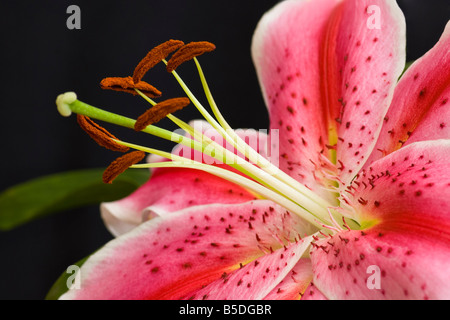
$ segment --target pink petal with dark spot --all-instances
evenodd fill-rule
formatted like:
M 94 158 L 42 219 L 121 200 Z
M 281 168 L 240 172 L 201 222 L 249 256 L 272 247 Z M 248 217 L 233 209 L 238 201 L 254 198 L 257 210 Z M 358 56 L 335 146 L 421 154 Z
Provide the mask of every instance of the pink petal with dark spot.
M 403 148 L 372 164 L 367 172 L 359 178 L 354 190 L 354 207 L 357 213 L 355 217 L 362 225 L 365 230 L 341 232 L 330 239 L 318 241 L 311 253 L 314 276 L 314 283 L 329 299 L 447 299 L 450 295 L 450 274 L 445 271 L 450 262 L 450 183 L 449 169 L 450 140 L 437 140 L 430 142 L 418 142 Z M 367 285 L 367 281 L 374 281 L 372 266 L 377 267 L 381 286 L 378 290 Z
M 392 99 L 396 83 L 404 68 L 406 56 L 405 46 L 406 42 L 406 28 L 404 16 L 394 0 L 351 0 L 345 1 L 335 11 L 331 19 L 327 44 L 324 69 L 326 73 L 327 99 L 334 118 L 339 118 L 338 129 L 337 160 L 344 165 L 340 172 L 340 179 L 345 183 L 349 183 L 362 167 L 375 146 L 384 118 Z M 368 12 L 369 8 L 379 8 L 379 29 L 369 24 L 376 13 Z M 349 147 L 350 142 L 354 147 Z
M 81 276 L 81 289 L 68 291 L 62 298 L 67 299 L 179 299 L 185 297 L 214 281 L 220 279 L 224 273 L 228 274 L 239 268 L 241 264 L 245 264 L 297 240 L 305 234 L 311 234 L 315 230 L 295 215 L 289 213 L 283 208 L 269 201 L 259 200 L 236 205 L 225 205 L 219 204 L 199 206 L 185 209 L 171 214 L 154 218 L 112 241 L 91 256 L 78 272 Z
M 151 179 L 129 196 L 123 199 L 112 202 L 102 203 L 101 208 L 102 217 L 107 227 L 113 235 L 118 236 L 131 230 L 143 222 L 153 217 L 170 213 L 189 207 L 200 205 L 216 203 L 230 204 L 241 203 L 255 199 L 255 196 L 242 187 L 210 174 L 198 170 L 177 168 L 161 168 L 154 171 Z
M 272 129 L 280 129 L 280 168 L 323 196 L 331 198 L 320 186 L 322 182 L 316 173 L 324 164 L 320 154 L 330 157 L 328 149 L 330 143 L 329 136 L 330 129 L 338 132 L 337 151 L 340 179 L 347 184 L 354 177 L 366 161 L 374 146 L 385 114 L 392 98 L 396 82 L 403 69 L 405 60 L 405 25 L 404 16 L 394 1 L 376 0 L 351 0 L 343 2 L 331 0 L 312 1 L 283 1 L 265 15 L 260 22 L 253 38 L 252 53 L 265 100 L 269 110 Z M 368 21 L 372 15 L 367 12 L 369 6 L 377 6 L 380 10 L 380 28 L 368 28 Z
M 312 279 L 312 272 L 311 263 L 310 259 L 306 258 L 301 258 L 288 274 L 269 294 L 264 297 L 264 300 L 297 300 L 301 298 Z
M 398 149 L 402 146 L 418 141 L 450 138 L 450 23 L 448 23 L 438 43 L 422 57 L 413 63 L 401 78 L 396 89 L 392 104 L 385 118 L 378 142 L 366 167 L 372 162 Z
M 306 288 L 301 300 L 328 300 L 323 294 L 320 290 L 318 290 L 316 286 L 312 283 L 310 283 L 310 285 Z
M 290 272 L 295 267 L 302 255 L 308 247 L 312 238 L 308 237 L 297 241 L 277 250 L 267 254 L 251 262 L 229 274 L 225 275 L 220 279 L 193 293 L 191 297 L 186 298 L 209 300 L 237 300 L 241 299 L 250 300 L 260 300 L 268 295 Z
M 294 178 L 303 183 L 315 191 L 326 196 L 327 192 L 322 190 L 319 183 L 315 179 L 313 173 L 316 164 L 320 162 L 319 154 L 321 150 L 327 150 L 325 146 L 328 142 L 328 131 L 326 111 L 322 107 L 323 103 L 321 89 L 321 67 L 322 63 L 320 53 L 326 33 L 328 21 L 335 5 L 340 1 L 334 0 L 316 0 L 314 1 L 284 1 L 280 3 L 264 15 L 258 25 L 253 37 L 252 54 L 262 91 L 269 113 L 271 130 L 279 129 L 280 168 Z

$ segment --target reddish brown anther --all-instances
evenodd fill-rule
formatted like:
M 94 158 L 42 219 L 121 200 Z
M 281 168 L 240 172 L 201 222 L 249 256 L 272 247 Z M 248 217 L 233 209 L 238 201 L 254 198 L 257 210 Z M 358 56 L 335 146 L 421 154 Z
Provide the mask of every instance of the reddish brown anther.
M 140 81 L 136 83 L 133 81 L 132 77 L 128 76 L 129 77 L 109 77 L 102 80 L 100 84 L 101 88 L 110 90 L 121 91 L 129 93 L 135 95 L 139 94 L 133 89 L 137 89 L 147 96 L 151 98 L 155 98 L 160 97 L 162 93 L 157 89 L 151 85 L 143 81 Z
M 134 127 L 136 131 L 140 131 L 147 127 L 148 125 L 153 124 L 158 122 L 164 118 L 168 115 L 187 106 L 191 102 L 188 98 L 183 97 L 181 98 L 174 98 L 163 101 L 157 104 L 148 110 L 137 119 Z
M 115 136 L 110 133 L 105 129 L 90 119 L 89 117 L 81 115 L 77 115 L 77 119 L 78 123 L 83 130 L 95 141 L 101 146 L 114 151 L 126 152 L 130 149 L 128 147 L 121 145 L 113 140 L 112 139 L 119 140 Z
M 184 42 L 178 40 L 174 40 L 170 40 L 165 42 L 157 46 L 148 52 L 148 53 L 139 63 L 135 69 L 133 75 L 133 82 L 138 83 L 146 73 L 146 72 L 164 59 L 170 54 L 184 45 Z
M 168 63 L 166 67 L 168 72 L 172 72 L 181 64 L 194 58 L 195 57 L 214 50 L 216 48 L 214 44 L 204 41 L 199 42 L 192 42 L 185 45 L 181 47 L 178 51 L 173 54 Z
M 139 162 L 146 156 L 145 152 L 139 151 L 133 151 L 122 156 L 113 161 L 103 173 L 103 182 L 106 183 L 111 184 L 114 179 L 129 168 L 130 166 Z

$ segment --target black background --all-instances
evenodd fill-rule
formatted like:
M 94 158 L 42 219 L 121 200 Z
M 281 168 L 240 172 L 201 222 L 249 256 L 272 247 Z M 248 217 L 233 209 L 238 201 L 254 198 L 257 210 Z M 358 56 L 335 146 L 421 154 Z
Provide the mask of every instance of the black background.
M 54 101 L 58 93 L 75 90 L 80 100 L 134 118 L 144 111 L 147 106 L 143 100 L 124 94 L 100 90 L 98 83 L 105 76 L 128 76 L 142 57 L 155 45 L 172 38 L 186 42 L 207 40 L 216 44 L 217 50 L 200 59 L 215 98 L 228 122 L 234 127 L 268 128 L 268 120 L 250 55 L 250 44 L 253 31 L 261 15 L 278 2 L 274 0 L 245 1 L 179 0 L 116 1 L 2 1 L 0 5 L 1 63 L 0 128 L 1 140 L 0 175 L 0 190 L 39 176 L 76 169 L 104 167 L 118 155 L 97 146 L 77 125 L 75 117 L 63 118 L 57 113 Z M 112 238 L 101 222 L 98 206 L 77 210 L 73 210 L 36 221 L 7 232 L 0 232 L 0 299 L 42 299 L 54 281 L 69 265 L 91 253 Z M 408 60 L 417 59 L 437 41 L 450 17 L 450 5 L 448 0 L 398 0 L 407 18 L 407 36 Z M 182 95 L 173 78 L 159 65 L 147 79 L 170 97 Z M 125 129 L 107 126 L 115 135 L 145 145 L 169 150 L 171 145 L 147 135 L 139 135 Z M 204 100 L 193 64 L 180 67 L 179 72 L 197 96 Z M 67 6 L 75 4 L 81 8 L 81 30 L 68 30 L 66 26 Z M 176 114 L 185 120 L 199 118 L 198 114 L 192 108 Z M 170 123 L 162 121 L 161 126 L 172 128 Z

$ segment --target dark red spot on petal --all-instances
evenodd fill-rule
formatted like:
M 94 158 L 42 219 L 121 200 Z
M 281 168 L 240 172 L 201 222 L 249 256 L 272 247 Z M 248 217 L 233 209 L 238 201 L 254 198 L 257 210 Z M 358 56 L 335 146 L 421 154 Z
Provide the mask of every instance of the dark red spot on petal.
M 155 267 L 151 269 L 152 274 L 153 273 L 157 273 L 159 271 L 159 267 Z
M 295 113 L 293 108 L 291 106 L 287 106 L 287 111 L 292 114 L 294 114 Z

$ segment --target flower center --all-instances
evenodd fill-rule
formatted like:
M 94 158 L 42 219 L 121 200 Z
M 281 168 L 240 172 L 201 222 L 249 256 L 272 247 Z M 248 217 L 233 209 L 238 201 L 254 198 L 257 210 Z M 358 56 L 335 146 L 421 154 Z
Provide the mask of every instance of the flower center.
M 56 101 L 58 110 L 62 116 L 68 117 L 72 112 L 77 113 L 80 126 L 99 144 L 114 151 L 128 152 L 129 148 L 137 150 L 118 158 L 105 170 L 104 179 L 105 183 L 112 183 L 115 177 L 129 168 L 162 168 L 175 167 L 201 170 L 235 183 L 255 193 L 258 197 L 271 200 L 308 221 L 320 229 L 339 231 L 345 228 L 350 229 L 344 216 L 348 215 L 344 209 L 333 207 L 330 203 L 284 172 L 259 153 L 255 149 L 233 130 L 223 117 L 213 98 L 197 56 L 215 49 L 214 45 L 208 42 L 192 42 L 188 44 L 175 40 L 170 40 L 151 50 L 137 66 L 132 77 L 115 77 L 102 79 L 101 88 L 131 93 L 140 96 L 153 106 L 135 120 L 94 107 L 78 100 L 75 93 L 69 92 L 59 95 Z M 177 143 L 212 158 L 219 163 L 227 165 L 236 170 L 228 170 L 216 165 L 159 150 L 122 141 L 94 122 L 91 118 L 134 129 Z M 152 100 L 162 95 L 159 90 L 142 80 L 145 74 L 161 61 L 166 65 L 167 71 L 173 75 L 187 96 L 169 99 L 159 102 Z M 176 117 L 172 114 L 192 103 L 211 126 L 229 146 L 240 153 L 243 157 L 208 136 L 203 132 Z M 183 63 L 190 60 L 194 61 L 209 105 L 214 116 L 213 117 L 194 95 L 175 70 Z M 183 135 L 160 128 L 154 124 L 167 117 L 187 134 Z M 160 156 L 170 161 L 138 164 L 146 153 Z M 166 57 L 175 51 L 167 62 Z M 324 178 L 328 178 L 324 172 Z

